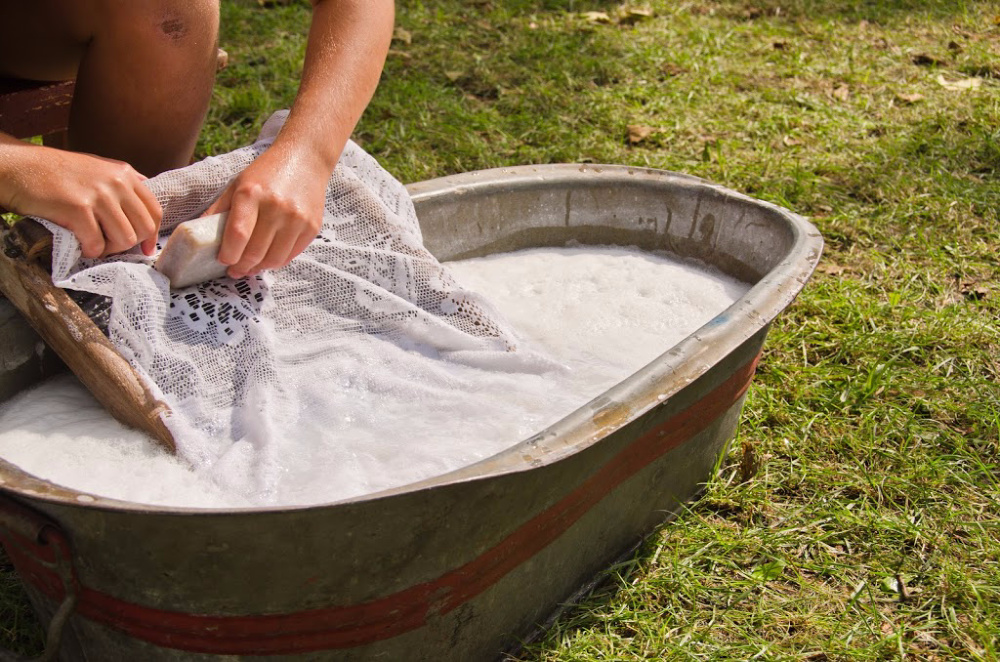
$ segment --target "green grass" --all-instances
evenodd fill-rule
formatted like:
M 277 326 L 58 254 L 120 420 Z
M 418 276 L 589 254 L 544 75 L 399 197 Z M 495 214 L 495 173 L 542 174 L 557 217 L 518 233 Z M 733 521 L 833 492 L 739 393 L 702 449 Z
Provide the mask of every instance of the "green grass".
M 750 659 L 789 660 L 991 660 L 1000 652 L 1000 238 L 1000 4 L 967 0 L 852 0 L 652 1 L 638 6 L 596 1 L 428 0 L 398 2 L 399 28 L 381 85 L 355 138 L 404 182 L 469 170 L 524 163 L 604 162 L 663 168 L 697 175 L 811 216 L 828 242 L 821 266 L 796 303 L 776 321 L 745 409 L 738 440 L 702 499 L 652 536 L 633 559 L 610 572 L 602 587 L 520 654 L 520 660 Z M 309 13 L 305 2 L 269 7 L 224 1 L 222 43 L 232 63 L 221 75 L 199 153 L 226 151 L 251 140 L 268 112 L 292 103 Z M 4 642 L 16 637 L 23 650 L 39 645 L 16 590 L 7 589 L 0 606 Z M 756 455 L 761 469 L 747 478 L 738 469 L 744 452 Z M 649 127 L 653 132 L 635 145 L 627 139 L 629 124 Z M 652 17 L 620 22 L 624 8 L 652 9 Z M 609 22 L 588 20 L 590 11 L 606 11 Z M 960 88 L 972 76 L 977 88 Z

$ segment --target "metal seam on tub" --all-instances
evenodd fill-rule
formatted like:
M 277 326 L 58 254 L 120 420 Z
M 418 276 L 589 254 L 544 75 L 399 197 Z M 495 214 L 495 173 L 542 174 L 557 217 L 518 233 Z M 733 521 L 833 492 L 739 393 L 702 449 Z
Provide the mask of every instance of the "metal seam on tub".
M 290 654 L 356 646 L 388 639 L 422 627 L 433 614 L 446 614 L 475 598 L 564 534 L 570 527 L 625 481 L 669 451 L 689 441 L 708 426 L 712 420 L 737 403 L 749 387 L 760 357 L 759 353 L 719 385 L 685 409 L 630 443 L 612 460 L 553 505 L 519 526 L 507 537 L 466 564 L 449 571 L 438 578 L 391 595 L 358 604 L 291 613 L 243 616 L 216 616 L 167 611 L 130 603 L 82 586 L 76 611 L 79 615 L 153 644 L 192 652 L 234 654 Z M 57 584 L 47 581 L 50 570 L 33 557 L 17 552 L 15 561 L 22 576 L 30 577 L 38 590 L 58 599 Z

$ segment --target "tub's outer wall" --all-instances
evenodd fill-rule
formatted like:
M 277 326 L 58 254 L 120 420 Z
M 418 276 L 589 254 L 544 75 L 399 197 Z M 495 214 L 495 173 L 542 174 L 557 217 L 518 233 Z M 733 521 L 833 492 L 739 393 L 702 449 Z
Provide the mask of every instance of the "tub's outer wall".
M 485 590 L 450 611 L 430 615 L 420 627 L 389 638 L 353 648 L 327 650 L 288 659 L 486 660 L 514 647 L 544 621 L 549 612 L 661 522 L 669 518 L 698 491 L 735 429 L 743 396 L 708 421 L 697 434 L 614 485 L 585 485 L 647 432 L 659 428 L 701 400 L 739 368 L 754 360 L 760 342 L 754 342 L 719 364 L 671 400 L 582 451 L 543 467 L 334 507 L 282 512 L 198 516 L 87 509 L 52 503 L 34 504 L 72 532 L 79 583 L 163 611 L 233 615 L 301 612 L 333 605 L 356 605 L 397 594 L 414 585 L 431 582 L 487 554 L 520 530 L 529 519 L 557 507 L 580 489 L 598 501 L 551 542 L 533 554 L 530 538 L 508 551 L 526 557 Z M 73 619 L 67 644 L 67 659 L 207 660 L 215 657 L 152 646 L 80 617 Z M 35 593 L 46 614 L 55 610 L 55 601 Z M 395 619 L 386 613 L 369 621 L 393 626 Z M 447 603 L 447 588 L 430 605 Z M 552 533 L 546 529 L 537 530 L 538 537 Z M 566 524 L 557 518 L 550 526 Z
M 471 467 L 412 486 L 331 506 L 253 512 L 210 512 L 140 506 L 99 498 L 86 506 L 77 501 L 79 494 L 24 475 L 0 460 L 1 491 L 47 514 L 71 535 L 79 584 L 118 603 L 149 607 L 161 641 L 171 613 L 220 616 L 230 630 L 234 620 L 278 614 L 298 615 L 267 635 L 261 622 L 245 622 L 246 635 L 224 653 L 312 650 L 295 659 L 486 660 L 515 645 L 568 596 L 696 493 L 734 432 L 744 391 L 771 319 L 798 292 L 818 258 L 820 241 L 774 209 L 691 178 L 615 167 L 591 175 L 571 165 L 550 167 L 465 175 L 412 186 L 427 245 L 443 258 L 573 240 L 682 250 L 703 244 L 692 255 L 731 272 L 765 274 L 750 296 L 629 380 L 529 441 Z M 216 659 L 191 652 L 212 639 L 214 625 L 192 618 L 175 627 L 203 643 L 154 646 L 94 622 L 118 618 L 114 611 L 85 617 L 86 601 L 82 599 L 63 650 L 65 659 Z M 32 591 L 42 613 L 53 613 L 55 599 Z

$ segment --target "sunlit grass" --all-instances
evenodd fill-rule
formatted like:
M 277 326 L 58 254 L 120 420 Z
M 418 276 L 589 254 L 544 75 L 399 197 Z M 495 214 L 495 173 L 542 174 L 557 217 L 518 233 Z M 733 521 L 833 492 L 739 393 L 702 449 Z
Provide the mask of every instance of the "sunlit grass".
M 701 176 L 812 217 L 828 242 L 820 268 L 797 302 L 775 323 L 746 405 L 739 438 L 701 500 L 651 537 L 634 559 L 612 570 L 601 588 L 519 655 L 522 660 L 670 659 L 719 660 L 996 659 L 1000 629 L 1000 260 L 1000 28 L 996 3 L 955 0 L 781 0 L 620 3 L 525 0 L 406 0 L 398 3 L 398 30 L 379 90 L 355 137 L 403 182 L 463 171 L 524 163 L 605 162 L 671 169 Z M 199 154 L 217 153 L 250 142 L 268 113 L 292 103 L 310 15 L 307 2 L 268 5 L 224 1 L 222 46 L 231 54 L 231 66 L 221 73 Z M 743 452 L 757 454 L 761 470 L 744 482 L 738 467 Z M 31 639 L 21 610 L 3 638 Z M 637 144 L 628 140 L 629 124 L 652 130 Z M 651 9 L 651 15 L 621 19 L 629 8 Z M 17 608 L 21 596 L 9 589 L 2 594 Z

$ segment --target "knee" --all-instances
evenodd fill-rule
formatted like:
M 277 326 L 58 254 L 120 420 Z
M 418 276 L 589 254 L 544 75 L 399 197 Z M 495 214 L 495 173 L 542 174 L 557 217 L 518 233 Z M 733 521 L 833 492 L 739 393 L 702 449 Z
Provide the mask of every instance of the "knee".
M 214 52 L 218 37 L 219 21 L 219 0 L 129 0 L 125 3 L 118 0 L 93 0 L 93 11 L 91 15 L 93 36 L 112 42 L 130 41 L 125 35 L 132 35 L 132 39 L 144 40 L 141 48 L 155 51 L 164 47 L 182 51 Z
M 214 48 L 217 42 L 219 23 L 219 0 L 190 0 L 181 2 L 162 1 L 153 3 L 151 19 L 159 36 L 178 46 L 189 46 L 203 48 L 207 46 Z
M 186 2 L 159 2 L 153 18 L 157 29 L 166 39 L 179 45 L 188 42 L 204 45 L 206 38 L 214 46 L 217 40 L 219 23 L 219 0 L 194 0 Z

